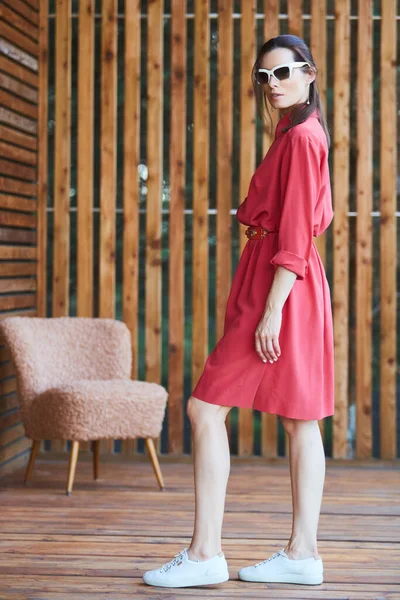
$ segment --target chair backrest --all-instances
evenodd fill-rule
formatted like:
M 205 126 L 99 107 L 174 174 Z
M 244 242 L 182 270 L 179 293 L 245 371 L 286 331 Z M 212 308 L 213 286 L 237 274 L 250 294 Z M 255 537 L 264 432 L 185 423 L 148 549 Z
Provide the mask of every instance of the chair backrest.
M 0 324 L 0 330 L 9 349 L 16 371 L 19 400 L 22 408 L 27 408 L 35 397 L 47 389 L 69 382 L 84 379 L 93 380 L 130 379 L 132 360 L 131 337 L 130 332 L 126 324 L 118 320 L 103 318 L 69 317 L 46 318 L 36 317 L 18 317 L 6 317 Z

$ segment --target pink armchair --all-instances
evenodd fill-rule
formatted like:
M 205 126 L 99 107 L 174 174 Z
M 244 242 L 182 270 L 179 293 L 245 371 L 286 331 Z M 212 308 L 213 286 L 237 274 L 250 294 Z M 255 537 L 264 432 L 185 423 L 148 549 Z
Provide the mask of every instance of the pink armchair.
M 153 439 L 159 437 L 165 413 L 168 395 L 164 387 L 155 383 L 130 379 L 132 359 L 130 330 L 122 321 L 103 318 L 69 317 L 48 318 L 18 317 L 6 317 L 0 324 L 0 330 L 9 349 L 16 369 L 18 397 L 26 436 L 33 440 L 30 458 L 26 471 L 25 482 L 29 479 L 42 439 L 72 440 L 66 494 L 71 495 L 79 450 L 79 442 L 94 440 L 94 478 L 97 479 L 99 460 L 99 440 L 104 438 L 117 439 L 144 438 L 160 488 L 164 487 L 163 480 Z

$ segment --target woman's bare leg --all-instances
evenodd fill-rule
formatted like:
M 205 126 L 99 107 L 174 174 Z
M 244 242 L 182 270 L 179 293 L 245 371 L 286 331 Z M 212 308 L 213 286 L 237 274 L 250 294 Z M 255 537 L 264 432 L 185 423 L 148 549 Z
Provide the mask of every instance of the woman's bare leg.
M 222 527 L 225 504 L 226 489 L 230 471 L 230 452 L 225 420 L 232 407 L 215 405 L 203 401 L 191 396 L 188 401 L 187 412 L 191 423 L 193 439 L 193 456 L 195 495 L 195 516 L 194 531 L 191 543 L 188 549 L 188 557 L 193 560 L 206 560 L 218 554 L 221 550 Z
M 317 531 L 322 499 L 325 476 L 325 454 L 318 421 L 305 421 L 281 417 L 282 424 L 289 437 L 289 457 L 292 497 L 293 516 L 291 537 L 285 549 L 289 557 L 293 559 L 307 558 L 311 556 L 319 558 L 317 546 Z

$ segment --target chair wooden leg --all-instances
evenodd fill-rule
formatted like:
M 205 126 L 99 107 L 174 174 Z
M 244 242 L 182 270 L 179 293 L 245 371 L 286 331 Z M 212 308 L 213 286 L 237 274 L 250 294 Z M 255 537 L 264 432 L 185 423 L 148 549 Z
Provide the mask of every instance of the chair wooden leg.
M 164 483 L 163 478 L 160 467 L 157 454 L 155 447 L 154 442 L 152 438 L 146 438 L 145 441 L 146 447 L 151 459 L 152 464 L 159 486 L 163 491 L 164 487 Z
M 73 441 L 70 454 L 69 467 L 68 476 L 67 489 L 66 493 L 69 497 L 71 495 L 75 474 L 77 462 L 79 451 L 79 441 Z
M 30 456 L 25 475 L 25 478 L 24 483 L 27 484 L 28 480 L 30 477 L 32 473 L 33 468 L 36 457 L 40 449 L 41 440 L 33 440 L 32 446 L 31 449 Z
M 99 440 L 95 440 L 93 443 L 93 476 L 96 481 L 98 479 L 99 467 L 100 446 Z

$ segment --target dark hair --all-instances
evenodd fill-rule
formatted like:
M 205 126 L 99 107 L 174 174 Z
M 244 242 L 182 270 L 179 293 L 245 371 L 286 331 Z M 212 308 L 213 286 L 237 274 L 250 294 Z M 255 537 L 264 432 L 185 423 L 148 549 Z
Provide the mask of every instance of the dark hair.
M 318 71 L 311 53 L 306 43 L 300 38 L 294 35 L 287 34 L 283 34 L 272 38 L 263 44 L 259 50 L 257 56 L 251 75 L 254 92 L 257 104 L 258 112 L 263 123 L 266 123 L 266 112 L 270 118 L 271 132 L 272 130 L 272 120 L 263 86 L 257 83 L 256 74 L 260 66 L 263 55 L 277 48 L 288 48 L 293 52 L 294 60 L 308 62 L 316 74 Z M 311 82 L 309 96 L 310 104 L 302 103 L 294 106 L 290 115 L 291 124 L 282 131 L 286 132 L 296 125 L 305 121 L 315 109 L 318 113 L 318 119 L 325 133 L 327 139 L 328 147 L 330 146 L 330 135 L 328 129 L 321 102 L 316 79 Z M 305 72 L 309 72 L 310 68 L 306 65 L 300 68 Z

